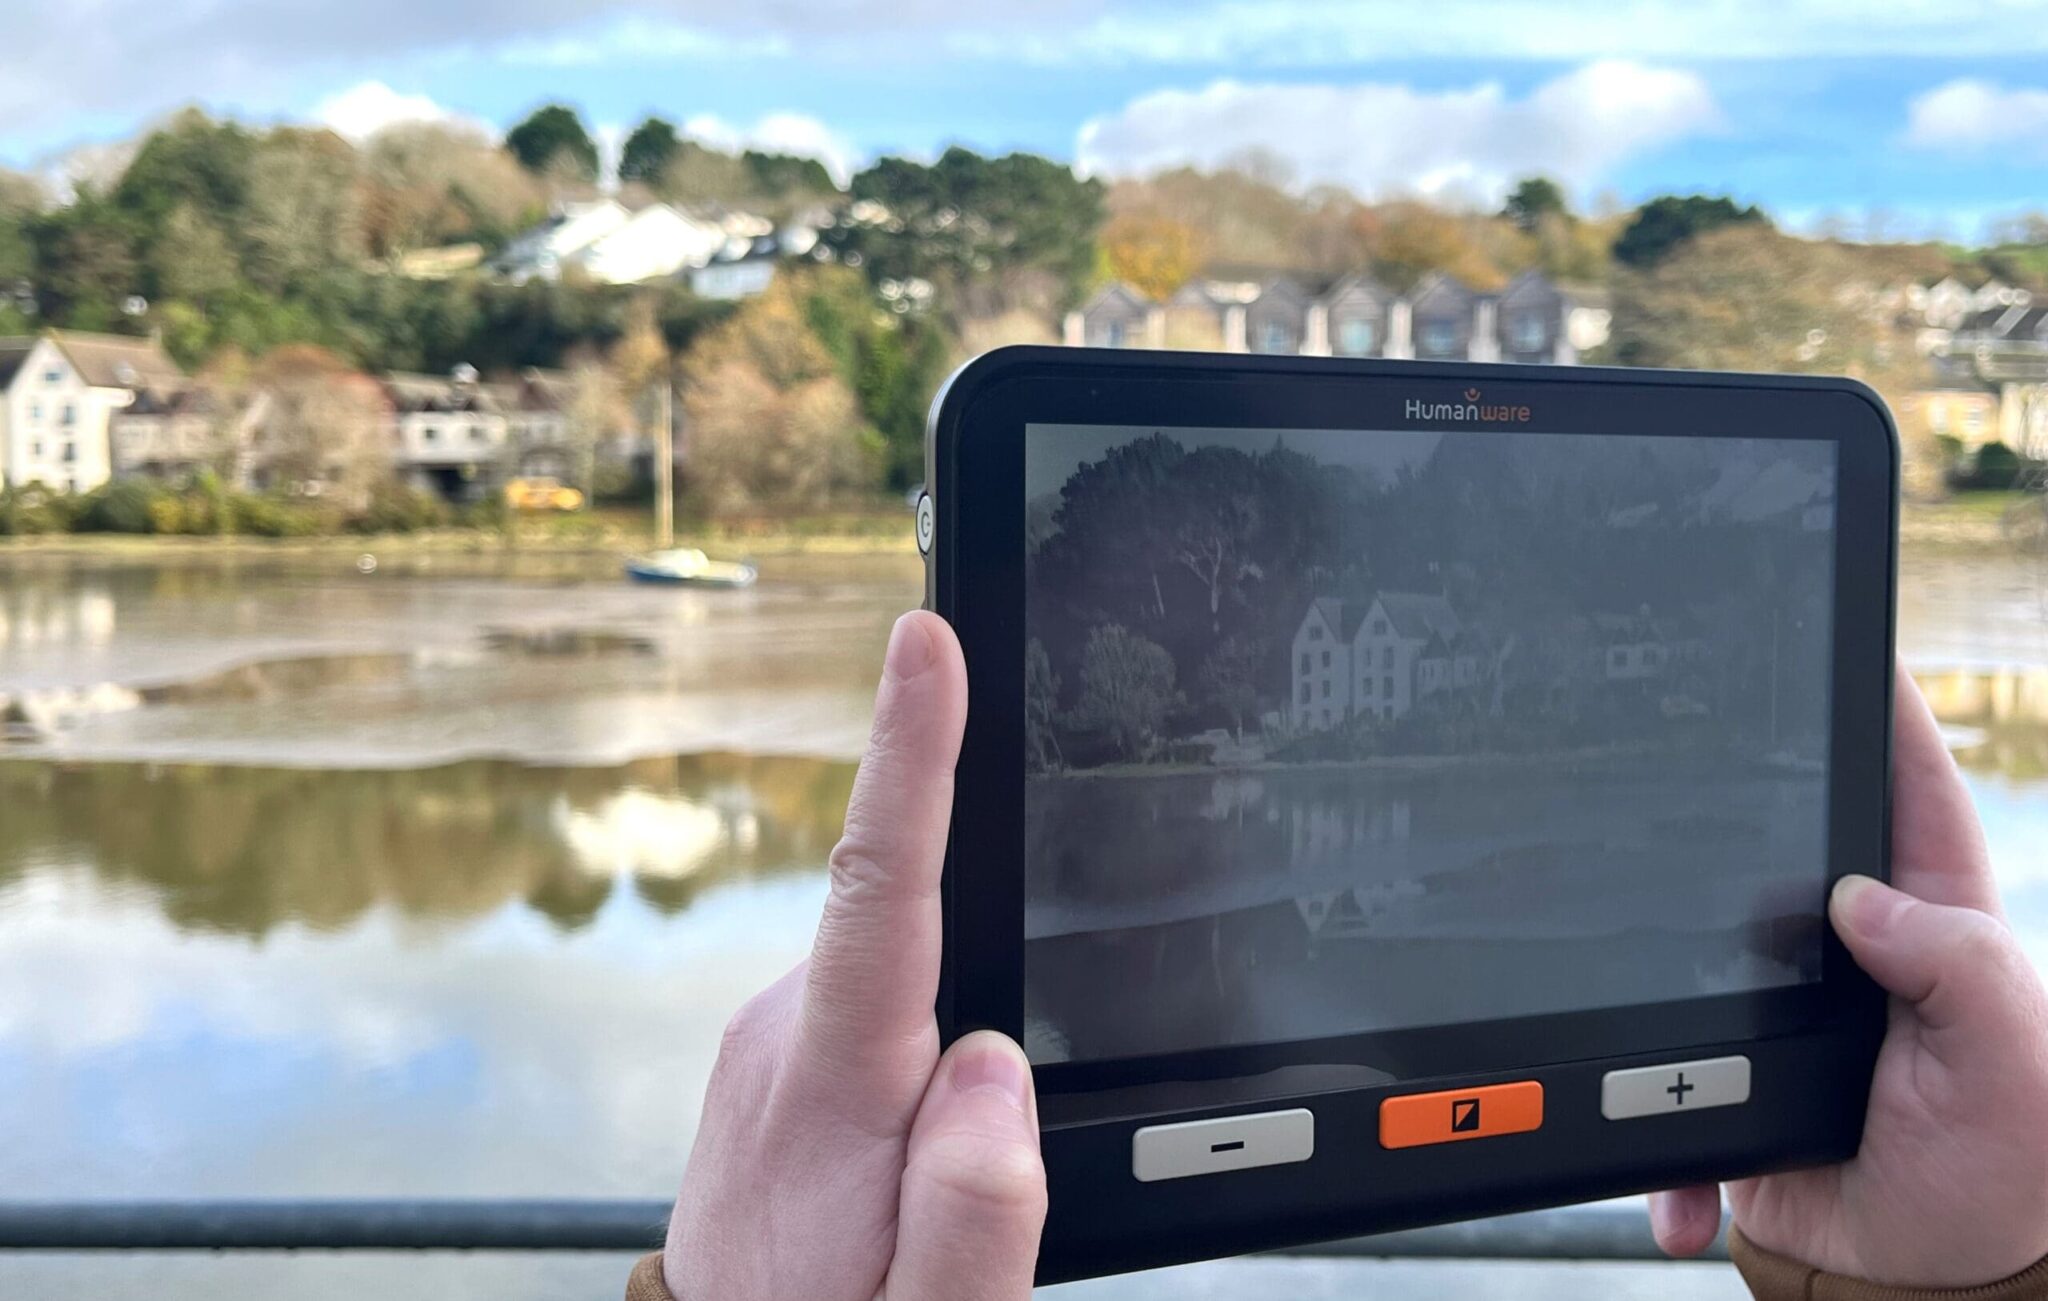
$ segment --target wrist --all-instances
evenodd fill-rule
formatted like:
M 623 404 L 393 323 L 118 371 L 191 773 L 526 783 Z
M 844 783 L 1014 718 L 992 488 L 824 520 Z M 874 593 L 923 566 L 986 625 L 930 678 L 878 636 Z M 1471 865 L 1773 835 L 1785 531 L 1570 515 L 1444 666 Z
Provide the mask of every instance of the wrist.
M 1802 1259 L 1761 1246 L 1745 1235 L 1739 1226 L 1730 1226 L 1729 1255 L 1757 1301 L 2035 1301 L 2048 1295 L 2048 1255 L 2000 1272 L 1968 1269 L 1964 1261 L 1947 1261 L 1948 1267 L 1920 1278 L 1884 1277 L 1885 1271 L 1831 1270 L 1808 1264 Z

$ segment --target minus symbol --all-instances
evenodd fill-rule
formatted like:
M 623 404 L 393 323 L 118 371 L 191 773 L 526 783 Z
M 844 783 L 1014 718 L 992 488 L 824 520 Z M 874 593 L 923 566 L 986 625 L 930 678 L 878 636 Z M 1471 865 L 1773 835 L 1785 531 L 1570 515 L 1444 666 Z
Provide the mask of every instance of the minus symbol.
M 1212 1153 L 1219 1153 L 1242 1150 L 1247 1145 L 1243 1139 L 1233 1141 L 1213 1143 L 1210 1148 Z

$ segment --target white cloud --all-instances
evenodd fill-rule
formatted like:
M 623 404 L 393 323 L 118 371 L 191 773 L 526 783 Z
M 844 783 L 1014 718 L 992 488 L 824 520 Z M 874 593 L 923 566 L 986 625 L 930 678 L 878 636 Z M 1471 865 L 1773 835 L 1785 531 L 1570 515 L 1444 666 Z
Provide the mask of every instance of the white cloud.
M 372 80 L 360 83 L 319 102 L 312 110 L 311 118 L 351 141 L 360 142 L 391 126 L 407 123 L 455 124 L 488 130 L 477 120 L 444 107 L 426 95 L 402 93 L 381 82 Z
M 1280 161 L 1302 183 L 1340 183 L 1370 196 L 1410 193 L 1494 202 L 1516 177 L 1542 172 L 1577 190 L 1593 185 L 1619 164 L 1680 139 L 1719 129 L 1721 114 L 1703 80 L 1692 72 L 1603 60 L 1562 75 L 1513 100 L 1493 81 L 1462 89 L 1426 91 L 1401 83 L 1373 82 L 1343 85 L 1252 84 L 1222 79 L 1199 91 L 1161 91 L 1139 97 L 1119 112 L 1086 122 L 1077 138 L 1076 162 L 1085 171 L 1114 175 L 1142 174 L 1180 165 L 1214 168 L 1253 153 Z
M 1913 147 L 1959 153 L 2014 150 L 2048 162 L 2048 89 L 2006 88 L 1992 81 L 1959 77 L 1911 99 L 1904 142 Z
M 539 38 L 519 38 L 497 50 L 496 59 L 507 64 L 548 67 L 571 67 L 613 64 L 623 61 L 652 62 L 714 58 L 780 57 L 789 53 L 788 38 L 777 32 L 727 34 L 697 26 L 630 15 L 592 30 Z
M 713 147 L 729 151 L 746 148 L 815 158 L 822 162 L 837 184 L 844 186 L 850 177 L 857 153 L 848 142 L 821 121 L 807 115 L 779 111 L 762 116 L 750 126 L 738 126 L 712 114 L 695 115 L 682 124 L 683 133 Z

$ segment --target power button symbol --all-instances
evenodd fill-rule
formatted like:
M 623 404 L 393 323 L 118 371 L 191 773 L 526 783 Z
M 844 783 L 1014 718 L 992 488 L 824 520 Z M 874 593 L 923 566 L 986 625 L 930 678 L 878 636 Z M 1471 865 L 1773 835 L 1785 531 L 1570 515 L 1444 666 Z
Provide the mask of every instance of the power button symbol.
M 927 493 L 920 493 L 916 508 L 916 535 L 918 548 L 921 554 L 929 554 L 935 534 L 935 510 L 932 497 Z

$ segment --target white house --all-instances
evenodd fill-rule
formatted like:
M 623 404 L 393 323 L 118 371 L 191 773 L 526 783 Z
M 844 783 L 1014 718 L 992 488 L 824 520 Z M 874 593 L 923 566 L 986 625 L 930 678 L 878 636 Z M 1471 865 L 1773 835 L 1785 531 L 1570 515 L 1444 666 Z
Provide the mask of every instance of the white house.
M 511 422 L 495 391 L 480 383 L 475 368 L 461 364 L 447 376 L 393 373 L 383 379 L 395 419 L 394 462 L 399 475 L 419 488 L 434 491 L 453 501 L 477 500 L 497 487 L 511 458 Z
M 666 204 L 652 204 L 631 214 L 626 221 L 565 258 L 566 264 L 579 267 L 593 280 L 614 284 L 634 284 L 669 277 L 686 268 L 704 265 L 726 248 L 733 237 L 725 222 L 708 215 L 690 214 Z
M 1328 730 L 1364 713 L 1384 721 L 1405 716 L 1422 698 L 1441 691 L 1472 687 L 1480 678 L 1478 658 L 1464 638 L 1461 622 L 1444 596 L 1381 591 L 1368 600 L 1316 599 L 1307 611 L 1291 645 L 1293 685 L 1290 718 L 1299 730 Z
M 494 260 L 493 266 L 504 276 L 518 284 L 533 279 L 556 280 L 569 259 L 625 225 L 632 216 L 617 200 L 603 199 L 592 202 L 562 204 L 546 222 L 514 238 Z
M 113 471 L 109 427 L 112 414 L 130 405 L 143 390 L 173 391 L 182 387 L 186 378 L 155 340 L 51 330 L 33 339 L 0 339 L 0 487 L 38 483 L 66 492 L 86 492 L 108 481 Z
M 742 249 L 724 251 L 708 263 L 687 272 L 687 279 L 692 292 L 703 299 L 732 300 L 760 295 L 772 285 L 783 250 L 776 237 L 763 237 L 748 242 Z

